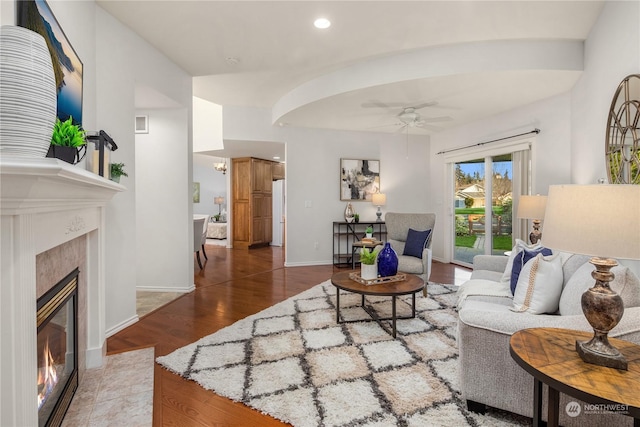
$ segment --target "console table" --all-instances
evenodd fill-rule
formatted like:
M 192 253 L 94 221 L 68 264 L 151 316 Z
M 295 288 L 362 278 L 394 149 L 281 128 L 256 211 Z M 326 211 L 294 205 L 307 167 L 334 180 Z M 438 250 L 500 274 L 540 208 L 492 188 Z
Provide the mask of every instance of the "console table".
M 575 350 L 575 340 L 589 340 L 593 334 L 588 332 L 554 328 L 533 328 L 519 331 L 513 334 L 510 340 L 510 353 L 513 359 L 526 371 L 534 377 L 534 408 L 533 426 L 543 425 L 541 421 L 542 401 L 542 382 L 549 386 L 548 401 L 548 427 L 558 426 L 559 416 L 559 396 L 560 392 L 592 404 L 613 404 L 624 405 L 627 409 L 626 415 L 634 417 L 634 427 L 640 427 L 640 395 L 638 388 L 640 381 L 640 345 L 609 337 L 610 342 L 628 359 L 628 371 L 624 371 L 583 362 Z
M 354 252 L 353 244 L 360 241 L 365 235 L 365 231 L 368 226 L 373 226 L 373 237 L 379 241 L 386 242 L 386 236 L 387 234 L 385 222 L 378 222 L 374 221 L 366 222 L 361 221 L 357 223 L 353 222 L 350 223 L 342 221 L 343 222 L 333 222 L 333 265 L 337 267 L 343 267 L 354 268 L 358 261 Z

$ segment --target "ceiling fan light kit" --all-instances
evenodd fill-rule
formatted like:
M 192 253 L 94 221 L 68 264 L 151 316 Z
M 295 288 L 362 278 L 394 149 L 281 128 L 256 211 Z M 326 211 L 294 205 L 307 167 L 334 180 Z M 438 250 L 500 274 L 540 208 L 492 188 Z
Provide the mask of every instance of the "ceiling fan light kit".
M 436 127 L 426 125 L 427 122 L 432 123 L 454 120 L 451 117 L 447 116 L 424 118 L 416 111 L 426 107 L 431 107 L 439 105 L 437 101 L 432 101 L 420 103 L 413 106 L 406 106 L 406 104 L 394 102 L 385 103 L 375 100 L 360 105 L 364 108 L 384 108 L 389 110 L 393 110 L 399 107 L 402 109 L 395 117 L 400 121 L 392 125 L 401 127 L 396 131 L 400 132 L 409 127 L 417 127 L 434 130 L 440 130 Z

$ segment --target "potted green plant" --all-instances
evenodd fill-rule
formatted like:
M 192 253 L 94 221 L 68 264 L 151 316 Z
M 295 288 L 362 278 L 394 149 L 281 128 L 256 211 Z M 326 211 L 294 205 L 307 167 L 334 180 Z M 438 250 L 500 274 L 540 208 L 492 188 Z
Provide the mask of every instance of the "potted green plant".
M 71 116 L 66 121 L 62 121 L 57 117 L 53 130 L 50 146 L 47 157 L 57 158 L 73 165 L 83 159 L 86 152 L 86 135 L 84 130 L 78 125 L 73 124 L 73 120 Z
M 378 253 L 378 249 L 370 249 L 363 247 L 360 252 L 361 271 L 361 275 L 362 279 L 369 280 L 377 278 L 377 267 L 376 262 Z
M 124 170 L 124 163 L 111 163 L 110 166 L 110 179 L 115 182 L 119 183 L 121 175 L 122 176 L 128 177 L 128 175 Z
M 366 238 L 372 238 L 373 232 L 373 228 L 370 224 L 365 230 Z
M 355 223 L 359 223 L 360 217 L 361 216 L 357 213 L 354 214 L 354 219 Z

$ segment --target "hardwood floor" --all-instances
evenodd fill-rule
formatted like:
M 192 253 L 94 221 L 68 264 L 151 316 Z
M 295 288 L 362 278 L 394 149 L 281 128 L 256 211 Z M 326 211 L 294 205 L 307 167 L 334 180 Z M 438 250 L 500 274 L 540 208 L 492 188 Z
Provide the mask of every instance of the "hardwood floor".
M 248 250 L 230 250 L 223 247 L 207 245 L 206 250 L 209 258 L 202 271 L 195 265 L 196 273 L 195 278 L 196 290 L 183 296 L 143 317 L 135 324 L 111 337 L 107 341 L 108 353 L 117 353 L 151 346 L 155 346 L 156 356 L 165 355 L 250 315 L 286 299 L 330 278 L 334 270 L 333 266 L 292 267 L 284 268 L 284 248 L 273 247 Z M 233 402 L 204 389 L 194 382 L 185 380 L 155 364 L 154 406 L 154 426 L 256 426 L 265 427 L 287 425 L 281 422 L 238 403 Z M 470 270 L 450 264 L 433 262 L 431 281 L 442 283 L 459 283 L 467 278 Z

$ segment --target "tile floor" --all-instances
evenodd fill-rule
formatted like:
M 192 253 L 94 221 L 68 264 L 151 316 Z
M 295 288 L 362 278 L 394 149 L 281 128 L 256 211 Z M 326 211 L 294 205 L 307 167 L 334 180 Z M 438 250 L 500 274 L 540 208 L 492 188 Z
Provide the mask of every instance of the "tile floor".
M 159 308 L 184 294 L 176 292 L 160 292 L 140 291 L 136 291 L 136 311 L 139 318 Z
M 170 302 L 182 295 L 184 293 L 170 292 L 162 292 L 140 291 L 136 291 L 136 311 L 139 317 L 141 317 Z M 226 246 L 228 240 L 224 239 L 207 239 L 207 245 Z
M 87 370 L 83 376 L 69 409 L 62 423 L 62 427 L 97 427 L 108 426 L 151 427 L 153 422 L 153 397 L 155 352 L 153 347 L 107 356 L 106 362 L 103 367 Z

